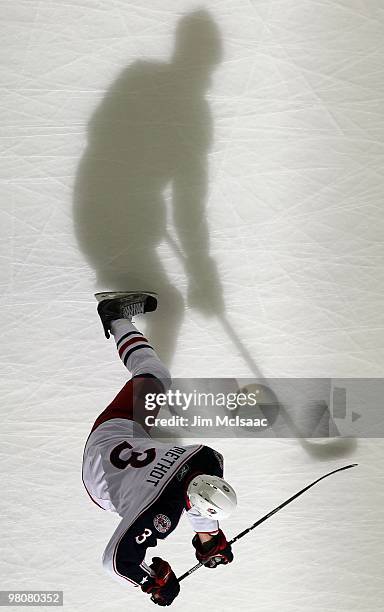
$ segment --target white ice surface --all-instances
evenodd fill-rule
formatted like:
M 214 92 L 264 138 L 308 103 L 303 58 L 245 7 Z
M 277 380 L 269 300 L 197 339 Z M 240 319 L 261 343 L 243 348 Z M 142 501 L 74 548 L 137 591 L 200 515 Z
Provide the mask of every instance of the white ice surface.
M 98 510 L 87 498 L 80 479 L 82 447 L 94 419 L 119 389 L 126 377 L 111 342 L 104 341 L 92 294 L 97 289 L 109 289 L 94 269 L 114 257 L 122 266 L 121 240 L 113 253 L 113 236 L 140 226 L 140 208 L 149 193 L 168 211 L 168 232 L 178 240 L 171 213 L 175 179 L 179 179 L 177 202 L 188 203 L 187 216 L 201 205 L 202 228 L 209 233 L 209 252 L 217 266 L 219 280 L 212 287 L 222 293 L 229 322 L 266 376 L 382 377 L 384 361 L 383 336 L 383 94 L 384 12 L 381 0 L 245 0 L 197 3 L 188 0 L 106 1 L 3 0 L 0 7 L 2 31 L 1 224 L 1 330 L 2 400 L 1 471 L 2 475 L 0 589 L 64 589 L 65 609 L 74 612 L 153 610 L 153 605 L 136 589 L 124 589 L 104 575 L 99 559 L 118 518 Z M 235 545 L 235 563 L 213 572 L 202 569 L 184 582 L 174 611 L 370 612 L 382 609 L 383 528 L 382 439 L 360 440 L 351 456 L 319 460 L 295 440 L 226 440 L 210 441 L 226 457 L 226 475 L 239 492 L 239 511 L 223 527 L 231 537 L 303 486 L 329 470 L 352 461 L 361 467 L 327 480 Z M 187 303 L 187 271 L 168 241 L 162 239 L 152 254 L 153 266 L 144 251 L 133 264 L 141 285 L 168 295 L 168 284 L 184 298 L 177 314 L 183 314 L 171 365 L 174 376 L 249 376 L 253 374 L 217 318 Z M 204 90 L 194 88 L 199 44 L 192 40 L 192 59 L 175 75 L 170 66 L 179 19 L 201 7 L 208 10 L 220 33 L 223 55 Z M 158 550 L 180 573 L 195 563 L 185 522 Z M 119 118 L 102 105 L 118 77 L 128 69 L 128 98 L 118 99 Z M 90 141 L 89 123 L 97 109 L 102 110 L 89 169 L 81 171 Z M 80 237 L 88 223 L 101 227 L 88 251 Z M 173 330 L 167 306 L 153 319 L 158 329 Z M 87 199 L 88 206 L 75 229 L 72 212 Z M 164 178 L 163 164 L 182 168 L 179 175 Z M 193 270 L 202 283 L 206 264 L 196 261 Z M 164 271 L 158 287 L 154 271 L 161 260 Z M 191 251 L 196 253 L 208 244 L 203 235 Z M 92 218 L 92 196 L 98 203 L 98 219 Z

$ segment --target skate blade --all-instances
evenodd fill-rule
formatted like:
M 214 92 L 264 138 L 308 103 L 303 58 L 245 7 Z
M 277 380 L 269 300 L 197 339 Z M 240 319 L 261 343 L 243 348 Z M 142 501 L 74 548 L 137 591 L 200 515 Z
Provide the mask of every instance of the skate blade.
M 100 302 L 106 299 L 113 299 L 132 295 L 143 296 L 150 296 L 156 299 L 158 298 L 157 293 L 153 292 L 145 291 L 141 291 L 125 291 L 105 292 L 101 292 L 94 294 L 97 301 Z

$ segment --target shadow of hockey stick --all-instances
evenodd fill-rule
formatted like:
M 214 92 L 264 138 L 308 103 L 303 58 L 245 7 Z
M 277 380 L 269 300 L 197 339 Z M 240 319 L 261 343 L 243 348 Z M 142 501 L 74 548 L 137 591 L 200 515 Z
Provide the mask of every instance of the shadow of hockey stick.
M 356 446 L 356 440 L 352 438 L 335 437 L 327 439 L 320 444 L 310 440 L 304 436 L 282 403 L 278 403 L 278 412 L 282 417 L 293 436 L 310 455 L 319 459 L 328 459 L 332 457 L 337 457 L 351 453 Z M 224 330 L 253 374 L 258 379 L 265 380 L 261 372 L 249 351 L 242 341 L 225 315 L 218 315 L 218 318 Z M 185 267 L 186 259 L 175 239 L 166 231 L 166 239 L 177 257 Z M 338 430 L 328 410 L 329 424 L 336 433 Z

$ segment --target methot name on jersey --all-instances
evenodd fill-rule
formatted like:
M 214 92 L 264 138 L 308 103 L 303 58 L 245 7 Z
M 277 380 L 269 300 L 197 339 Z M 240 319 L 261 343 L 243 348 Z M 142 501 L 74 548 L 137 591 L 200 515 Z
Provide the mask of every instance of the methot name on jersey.
M 183 453 L 186 452 L 186 448 L 183 448 L 175 446 L 165 453 L 163 458 L 157 462 L 147 477 L 146 481 L 156 487 L 163 478 L 168 471 L 180 458 Z

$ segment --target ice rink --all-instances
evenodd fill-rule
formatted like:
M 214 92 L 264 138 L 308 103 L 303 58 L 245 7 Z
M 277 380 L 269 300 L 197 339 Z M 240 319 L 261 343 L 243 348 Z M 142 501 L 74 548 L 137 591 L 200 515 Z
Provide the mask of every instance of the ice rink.
M 91 426 L 128 377 L 111 340 L 106 342 L 96 311 L 94 291 L 130 288 L 158 291 L 159 311 L 137 322 L 176 377 L 251 377 L 254 373 L 244 356 L 247 350 L 264 377 L 382 377 L 384 362 L 383 306 L 384 6 L 380 0 L 247 0 L 196 3 L 189 0 L 154 0 L 135 3 L 118 0 L 2 0 L 0 8 L 2 30 L 1 211 L 1 336 L 2 386 L 1 469 L 3 498 L 1 505 L 1 589 L 64 590 L 64 609 L 73 612 L 120 612 L 156 609 L 138 589 L 118 585 L 102 570 L 101 555 L 119 519 L 91 504 L 81 482 L 82 450 Z M 372 612 L 381 609 L 383 597 L 383 439 L 360 439 L 339 454 L 291 438 L 262 440 L 229 438 L 210 441 L 225 457 L 225 475 L 238 491 L 238 514 L 221 525 L 230 538 L 297 491 L 331 469 L 357 461 L 359 467 L 326 480 L 233 546 L 236 561 L 213 572 L 203 568 L 183 582 L 181 594 L 173 605 L 174 612 Z M 180 574 L 195 563 L 189 525 L 182 519 L 179 528 L 156 550 Z

